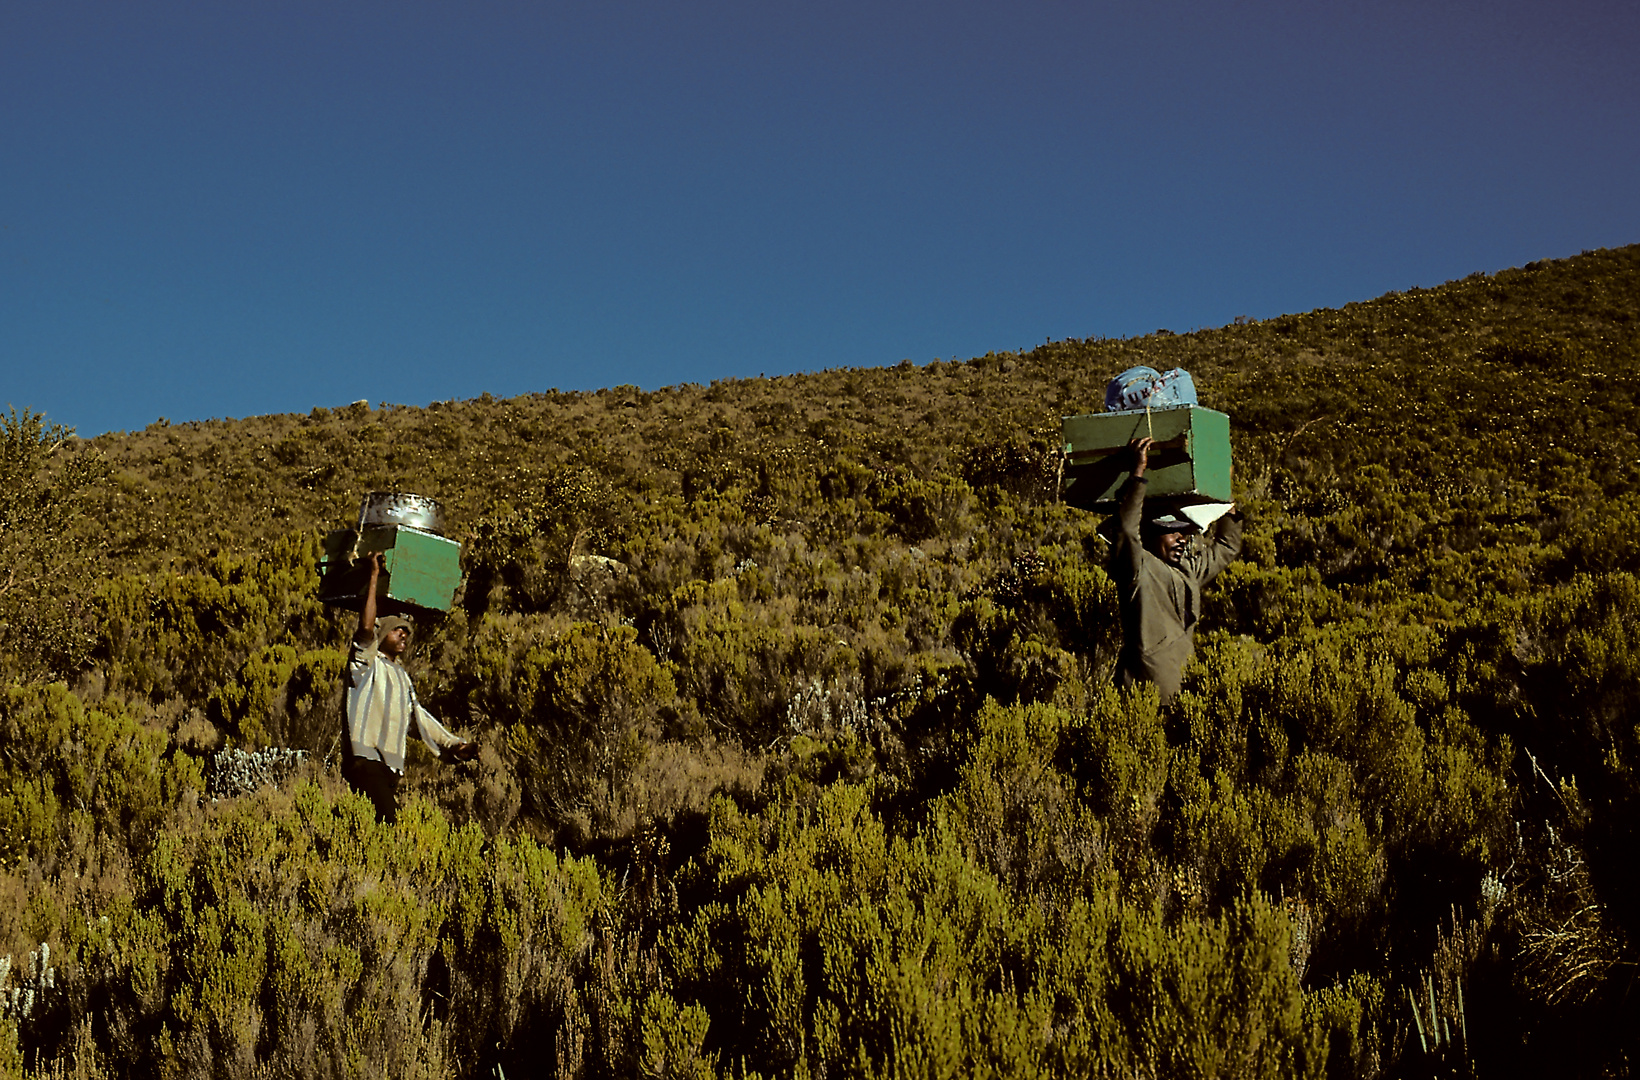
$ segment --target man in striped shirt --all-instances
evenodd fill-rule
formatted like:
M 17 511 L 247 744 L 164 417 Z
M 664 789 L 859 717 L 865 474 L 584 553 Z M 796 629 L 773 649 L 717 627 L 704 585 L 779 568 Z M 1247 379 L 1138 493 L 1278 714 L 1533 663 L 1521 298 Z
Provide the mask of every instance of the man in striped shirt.
M 371 553 L 369 583 L 364 600 L 359 627 L 350 644 L 348 667 L 347 727 L 342 772 L 350 787 L 370 799 L 380 820 L 390 823 L 396 821 L 398 788 L 402 777 L 408 735 L 412 724 L 425 743 L 439 756 L 464 761 L 477 756 L 478 744 L 459 739 L 442 726 L 417 700 L 412 681 L 401 660 L 410 642 L 411 625 L 407 619 L 395 615 L 377 619 L 377 588 L 381 565 L 379 554 Z

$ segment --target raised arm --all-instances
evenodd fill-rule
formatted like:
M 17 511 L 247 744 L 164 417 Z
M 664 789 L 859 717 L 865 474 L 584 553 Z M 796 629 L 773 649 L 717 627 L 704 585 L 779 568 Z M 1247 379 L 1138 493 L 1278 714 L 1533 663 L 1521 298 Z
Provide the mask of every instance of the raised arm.
M 1232 504 L 1232 509 L 1215 523 L 1205 538 L 1207 542 L 1203 558 L 1202 582 L 1210 581 L 1238 557 L 1242 547 L 1243 531 L 1243 516 Z
M 1136 575 L 1141 561 L 1143 507 L 1147 482 L 1146 475 L 1151 438 L 1142 437 L 1132 441 L 1128 446 L 1133 460 L 1130 477 L 1118 493 L 1118 518 L 1120 529 L 1120 542 L 1118 546 L 1117 557 L 1126 561 L 1131 574 Z
M 366 646 L 374 643 L 377 612 L 377 589 L 381 566 L 380 554 L 372 551 L 367 557 L 369 568 L 368 584 L 362 605 L 359 626 L 354 638 L 356 642 Z

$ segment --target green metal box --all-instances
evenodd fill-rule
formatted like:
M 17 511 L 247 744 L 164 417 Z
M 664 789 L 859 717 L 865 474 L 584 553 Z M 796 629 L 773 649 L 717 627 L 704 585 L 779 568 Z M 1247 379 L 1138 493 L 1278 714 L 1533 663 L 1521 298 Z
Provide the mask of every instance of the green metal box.
M 1231 499 L 1231 457 L 1228 415 L 1211 409 L 1193 405 L 1158 410 L 1111 412 L 1063 417 L 1063 431 L 1067 457 L 1063 497 L 1068 504 L 1091 510 L 1114 510 L 1116 494 L 1131 472 L 1126 448 L 1133 439 L 1149 435 L 1154 441 L 1149 457 L 1147 497 L 1173 496 L 1185 501 L 1227 501 Z
M 370 572 L 362 557 L 372 552 L 381 552 L 383 565 L 378 582 L 378 610 L 383 614 L 417 608 L 448 612 L 461 579 L 460 564 L 461 543 L 410 526 L 392 525 L 364 529 L 355 553 L 355 530 L 339 530 L 326 535 L 321 566 L 320 599 L 325 603 L 356 610 L 361 607 Z

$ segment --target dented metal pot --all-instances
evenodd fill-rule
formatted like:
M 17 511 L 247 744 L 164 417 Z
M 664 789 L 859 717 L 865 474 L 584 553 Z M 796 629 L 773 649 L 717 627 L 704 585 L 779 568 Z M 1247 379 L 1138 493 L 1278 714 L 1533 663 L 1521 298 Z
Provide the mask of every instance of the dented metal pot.
M 437 501 L 427 497 L 409 493 L 383 492 L 370 492 L 364 499 L 360 512 L 360 529 L 390 526 L 405 526 L 442 536 L 443 524 L 442 509 Z

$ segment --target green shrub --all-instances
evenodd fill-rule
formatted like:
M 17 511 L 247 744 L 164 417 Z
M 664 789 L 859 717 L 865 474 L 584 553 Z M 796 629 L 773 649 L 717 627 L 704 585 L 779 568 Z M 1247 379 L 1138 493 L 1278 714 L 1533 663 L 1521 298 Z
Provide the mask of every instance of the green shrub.
M 269 645 L 246 659 L 234 681 L 211 691 L 206 700 L 207 717 L 233 735 L 242 746 L 253 748 L 270 744 L 305 749 L 325 757 L 335 749 L 342 730 L 345 654 L 336 648 L 299 652 L 293 645 Z
M 160 700 L 175 696 L 202 702 L 212 690 L 228 682 L 252 652 L 272 644 L 294 644 L 297 635 L 316 635 L 324 624 L 324 610 L 316 598 L 318 537 L 311 534 L 285 537 L 255 555 L 219 554 L 209 560 L 203 573 L 167 575 L 158 580 L 127 575 L 104 583 L 97 598 L 103 624 L 97 653 L 106 662 L 109 686 Z
M 32 862 L 48 871 L 74 852 L 66 847 L 74 813 L 117 838 L 121 845 L 141 851 L 187 790 L 199 794 L 204 787 L 199 766 L 185 757 L 170 756 L 167 736 L 137 722 L 112 700 L 100 708 L 89 708 L 61 683 L 11 688 L 0 692 L 0 742 L 7 748 L 0 765 L 0 840 L 8 865 Z
M 561 633 L 522 641 L 511 652 L 480 661 L 481 694 L 490 715 L 504 723 L 507 747 L 529 805 L 549 821 L 582 821 L 582 827 L 606 832 L 612 825 L 618 794 L 659 729 L 661 708 L 669 706 L 677 694 L 671 675 L 638 640 L 634 629 L 574 623 Z

